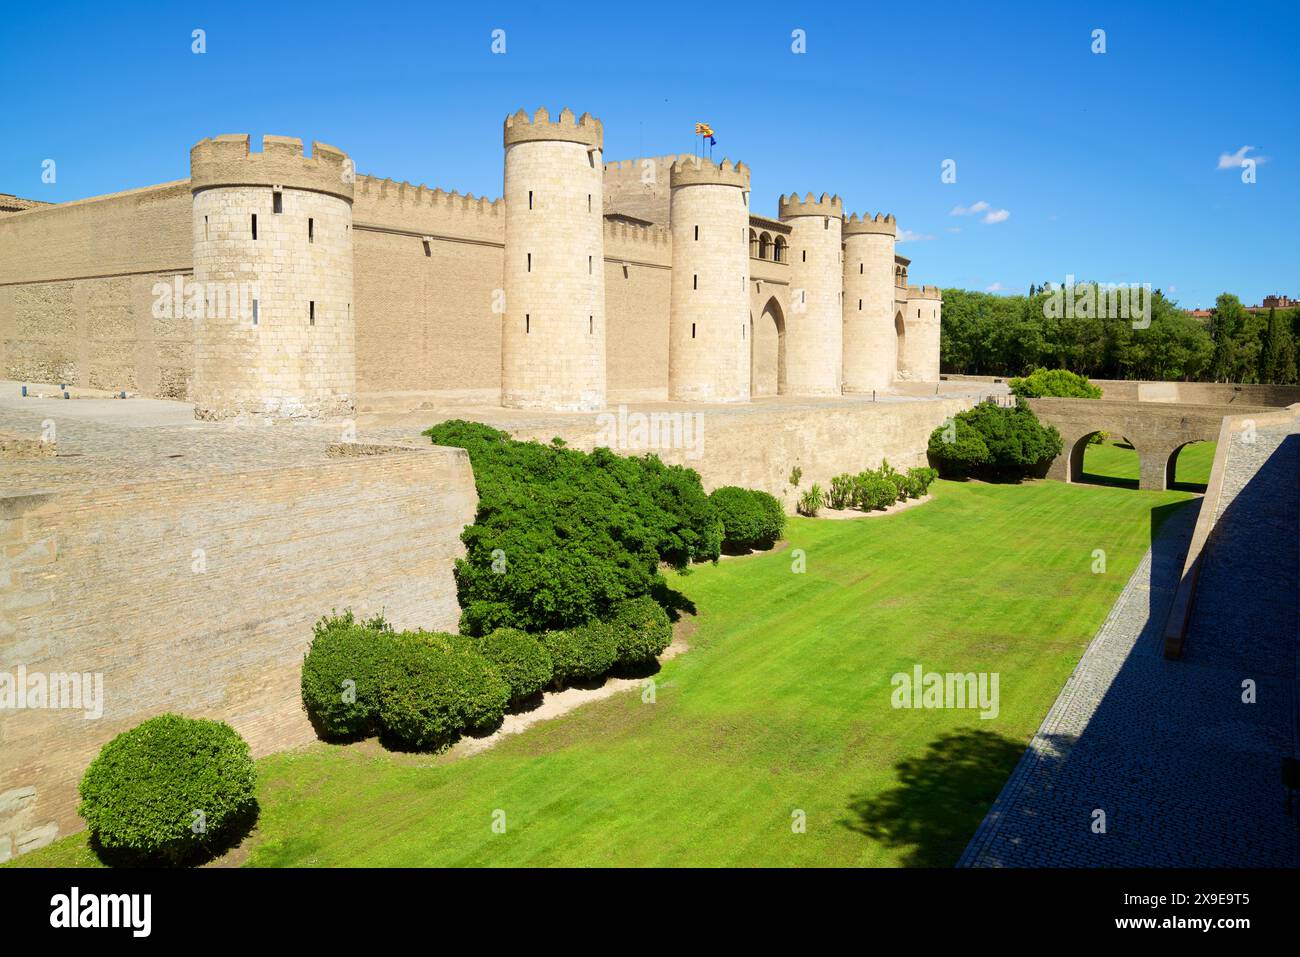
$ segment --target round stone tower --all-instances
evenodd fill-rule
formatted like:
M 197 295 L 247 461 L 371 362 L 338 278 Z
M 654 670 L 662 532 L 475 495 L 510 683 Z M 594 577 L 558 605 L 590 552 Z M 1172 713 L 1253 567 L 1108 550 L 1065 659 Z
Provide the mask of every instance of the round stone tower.
M 194 283 L 204 294 L 202 314 L 196 316 L 194 376 L 190 390 L 197 418 L 214 419 L 247 415 L 282 418 L 349 416 L 355 409 L 355 337 L 351 219 L 354 174 L 351 163 L 343 152 L 317 141 L 306 159 L 299 139 L 265 135 L 261 153 L 251 152 L 248 134 L 203 139 L 191 151 Z
M 907 303 L 904 313 L 904 335 L 898 361 L 898 378 L 902 380 L 938 382 L 940 377 L 940 342 L 942 293 L 936 286 L 907 286 Z
M 894 216 L 877 213 L 873 220 L 869 215 L 859 219 L 856 213 L 843 223 L 844 252 L 843 275 L 843 369 L 844 393 L 860 393 L 888 389 L 894 381 L 897 364 L 897 338 L 894 323 L 895 284 L 894 280 L 896 225 Z
M 669 400 L 682 401 L 728 402 L 749 400 L 751 374 L 749 316 L 749 171 L 743 163 L 717 165 L 705 159 L 687 158 L 673 163 L 670 174 L 670 215 L 672 247 L 669 342 Z
M 509 407 L 575 411 L 604 408 L 606 396 L 602 169 L 603 125 L 585 112 L 579 120 L 566 108 L 554 122 L 543 108 L 532 119 L 522 110 L 504 120 L 505 301 L 502 353 L 502 404 Z
M 803 200 L 793 193 L 779 200 L 779 218 L 791 226 L 790 249 L 791 274 L 790 307 L 786 338 L 786 372 L 787 390 L 790 394 L 811 395 L 839 395 L 842 390 L 843 319 L 842 311 L 843 269 L 841 240 L 844 205 L 838 196 L 828 197 L 824 192 L 819 201 L 809 192 Z

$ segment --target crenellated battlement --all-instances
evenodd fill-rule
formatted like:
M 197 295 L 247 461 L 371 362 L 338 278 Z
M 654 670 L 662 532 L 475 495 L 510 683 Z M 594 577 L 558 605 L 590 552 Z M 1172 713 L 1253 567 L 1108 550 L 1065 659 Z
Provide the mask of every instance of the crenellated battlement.
M 846 237 L 851 235 L 874 234 L 896 236 L 896 221 L 893 214 L 884 214 L 878 212 L 873 219 L 869 214 L 865 214 L 860 218 L 856 213 L 844 219 L 842 230 L 842 235 Z
M 500 216 L 504 210 L 504 201 L 501 197 L 494 200 L 484 196 L 476 197 L 472 194 L 460 194 L 456 191 L 446 192 L 440 188 L 430 189 L 424 184 L 416 185 L 406 181 L 395 181 L 390 178 L 381 179 L 370 175 L 357 175 L 356 180 L 356 196 L 367 197 L 380 202 L 389 202 L 404 206 L 424 207 L 465 212 L 494 217 Z
M 824 192 L 818 200 L 810 191 L 801 200 L 797 193 L 781 196 L 778 203 L 778 217 L 783 220 L 800 216 L 828 216 L 843 219 L 843 202 L 838 195 L 829 196 Z
M 681 157 L 672 164 L 670 171 L 670 186 L 674 188 L 691 185 L 721 185 L 737 187 L 746 190 L 750 188 L 750 170 L 743 162 L 738 162 L 733 166 L 729 159 L 724 158 L 721 164 L 715 164 L 711 161 L 698 156 Z
M 908 285 L 907 290 L 908 300 L 934 300 L 942 302 L 942 294 L 940 288 L 936 286 L 918 286 Z
M 606 241 L 637 243 L 662 247 L 668 247 L 671 243 L 671 230 L 660 226 L 643 226 L 622 222 L 612 222 L 607 220 L 604 224 L 604 236 Z
M 546 108 L 538 108 L 532 118 L 522 109 L 506 117 L 503 126 L 503 143 L 506 148 L 517 143 L 547 141 L 573 142 L 599 150 L 603 149 L 603 123 L 585 112 L 578 118 L 567 107 L 562 109 L 557 120 L 552 121 Z
M 646 161 L 655 164 L 657 174 L 659 170 L 669 171 L 676 162 L 694 161 L 694 154 L 678 154 L 674 153 L 659 156 L 637 157 L 604 163 L 603 169 L 606 180 L 642 179 Z
M 308 190 L 336 196 L 351 201 L 354 194 L 354 171 L 351 161 L 343 151 L 313 140 L 311 157 L 304 156 L 303 144 L 299 138 L 269 135 L 263 136 L 261 152 L 251 151 L 251 137 L 247 134 L 225 134 L 202 140 L 191 149 L 191 190 L 196 193 L 207 188 L 238 186 L 261 186 Z

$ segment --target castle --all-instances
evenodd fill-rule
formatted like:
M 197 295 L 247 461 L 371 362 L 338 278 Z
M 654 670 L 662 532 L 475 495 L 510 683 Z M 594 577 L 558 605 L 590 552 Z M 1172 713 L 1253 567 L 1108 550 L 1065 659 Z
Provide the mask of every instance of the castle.
M 514 408 L 584 412 L 627 401 L 743 402 L 769 395 L 824 396 L 890 390 L 899 380 L 937 381 L 941 295 L 936 287 L 908 286 L 908 260 L 895 255 L 896 225 L 893 215 L 846 215 L 839 196 L 783 195 L 775 220 L 752 214 L 749 168 L 687 155 L 604 162 L 602 122 L 564 110 L 554 119 L 543 109 L 504 120 L 504 195 L 497 201 L 356 174 L 346 153 L 317 142 L 307 158 L 298 139 L 266 135 L 261 152 L 251 151 L 248 135 L 218 136 L 193 146 L 189 179 L 70 203 L 13 208 L 0 218 L 0 377 L 191 400 L 200 419 L 347 417 L 373 401 L 498 404 Z

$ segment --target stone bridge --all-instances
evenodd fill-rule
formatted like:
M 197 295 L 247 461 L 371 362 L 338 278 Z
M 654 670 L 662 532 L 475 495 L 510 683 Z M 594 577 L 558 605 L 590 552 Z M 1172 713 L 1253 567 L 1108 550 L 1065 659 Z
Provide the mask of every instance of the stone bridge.
M 1189 443 L 1200 441 L 1217 441 L 1223 417 L 1230 415 L 1267 414 L 1277 409 L 1262 407 L 1126 401 L 1098 399 L 1038 398 L 1027 402 L 1041 421 L 1059 429 L 1063 443 L 1063 452 L 1051 464 L 1047 477 L 1069 482 L 1078 480 L 1083 470 L 1084 453 L 1090 436 L 1100 431 L 1128 440 L 1140 457 L 1140 489 L 1166 489 L 1174 473 L 1174 463 L 1180 450 Z

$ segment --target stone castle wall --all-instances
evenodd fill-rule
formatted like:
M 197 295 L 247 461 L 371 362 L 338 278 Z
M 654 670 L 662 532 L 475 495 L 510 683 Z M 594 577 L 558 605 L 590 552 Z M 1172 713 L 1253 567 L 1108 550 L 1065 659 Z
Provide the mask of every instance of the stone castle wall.
M 317 461 L 171 479 L 88 485 L 50 493 L 0 495 L 0 666 L 35 673 L 102 673 L 104 715 L 91 721 L 75 710 L 0 710 L 0 860 L 83 826 L 76 813 L 76 785 L 91 759 L 111 737 L 162 711 L 229 721 L 260 755 L 315 739 L 299 699 L 301 663 L 317 618 L 333 609 L 383 614 L 399 628 L 455 629 L 459 614 L 452 571 L 462 527 L 473 519 L 476 497 L 468 457 L 460 450 L 425 448 L 354 457 L 319 456 Z
M 340 188 L 341 153 L 324 146 L 325 162 L 303 157 L 298 141 L 268 136 L 262 152 L 247 152 L 244 135 L 202 141 L 211 154 L 187 181 L 9 214 L 0 219 L 0 377 L 127 391 L 223 407 L 225 413 L 262 409 L 298 414 L 348 414 L 353 398 L 357 410 L 415 408 L 422 403 L 491 405 L 502 401 L 502 369 L 512 356 L 531 357 L 530 388 L 550 388 L 581 366 L 593 382 L 603 361 L 605 400 L 660 400 L 669 396 L 673 244 L 671 233 L 671 163 L 695 157 L 673 155 L 609 162 L 577 141 L 550 143 L 529 133 L 522 152 L 571 148 L 573 163 L 549 167 L 547 191 L 580 203 L 584 250 L 571 251 L 564 230 L 530 240 L 547 283 L 535 282 L 530 297 L 550 296 L 550 311 L 567 311 L 563 343 L 510 345 L 503 331 L 514 327 L 507 287 L 527 288 L 520 276 L 507 279 L 506 199 L 477 198 L 369 176 L 353 176 Z M 752 395 L 838 393 L 845 276 L 833 233 L 840 227 L 838 206 L 833 218 L 807 216 L 804 245 L 788 247 L 783 263 L 735 254 L 737 268 L 748 271 L 748 317 L 733 324 L 747 346 L 726 361 L 731 393 L 748 377 Z M 245 267 L 260 262 L 274 287 L 258 305 L 292 326 L 278 330 L 201 325 L 181 308 L 155 317 L 159 285 L 193 280 L 197 247 L 204 276 L 255 278 Z M 302 215 L 327 223 L 344 215 L 327 197 L 343 192 L 351 195 L 351 295 L 347 290 L 345 250 L 327 262 L 322 246 L 297 250 Z M 199 238 L 199 224 L 241 230 L 256 207 L 262 231 L 279 231 L 269 245 L 221 248 Z M 590 271 L 565 279 L 554 271 L 569 258 Z M 268 204 L 277 186 L 289 207 L 277 221 Z M 321 311 L 313 331 L 306 309 L 313 300 Z M 603 217 L 604 212 L 645 220 L 649 226 Z M 345 345 L 350 311 L 353 346 Z
M 193 370 L 193 325 L 182 316 L 153 317 L 154 285 L 188 279 L 192 271 L 191 204 L 188 180 L 76 202 L 38 208 L 0 218 L 0 378 L 60 383 L 111 390 L 124 389 L 167 398 L 186 399 Z

